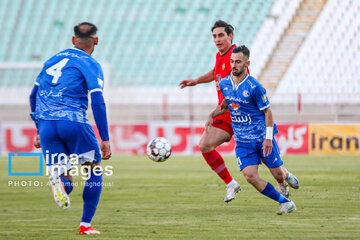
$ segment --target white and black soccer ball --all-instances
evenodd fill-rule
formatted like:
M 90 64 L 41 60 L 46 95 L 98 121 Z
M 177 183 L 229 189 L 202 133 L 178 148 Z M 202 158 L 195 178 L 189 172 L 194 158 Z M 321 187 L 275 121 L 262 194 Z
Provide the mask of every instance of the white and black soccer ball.
M 149 142 L 147 146 L 147 154 L 150 159 L 156 162 L 162 162 L 166 160 L 170 157 L 171 153 L 171 146 L 168 141 L 164 138 L 160 137 L 156 137 Z

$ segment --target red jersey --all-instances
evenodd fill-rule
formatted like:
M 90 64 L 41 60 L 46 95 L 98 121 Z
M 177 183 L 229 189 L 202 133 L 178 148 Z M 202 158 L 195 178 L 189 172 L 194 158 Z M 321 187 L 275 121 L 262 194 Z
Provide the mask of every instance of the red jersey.
M 227 76 L 231 73 L 230 58 L 232 53 L 232 49 L 236 47 L 236 45 L 232 45 L 230 49 L 224 54 L 222 55 L 221 56 L 219 51 L 216 55 L 216 61 L 214 69 L 214 78 L 216 85 L 218 96 L 218 104 L 220 105 L 222 102 L 224 98 L 222 93 L 221 92 L 219 87 L 219 83 L 221 79 Z
M 230 49 L 224 54 L 220 55 L 219 51 L 216 55 L 216 61 L 214 69 L 214 78 L 216 85 L 218 96 L 218 100 L 219 100 L 218 104 L 221 105 L 222 101 L 223 101 L 224 97 L 220 90 L 219 85 L 220 80 L 225 77 L 231 74 L 231 69 L 230 60 L 233 48 L 237 47 L 235 46 L 237 45 L 232 45 Z M 249 70 L 247 69 L 248 74 L 249 74 Z

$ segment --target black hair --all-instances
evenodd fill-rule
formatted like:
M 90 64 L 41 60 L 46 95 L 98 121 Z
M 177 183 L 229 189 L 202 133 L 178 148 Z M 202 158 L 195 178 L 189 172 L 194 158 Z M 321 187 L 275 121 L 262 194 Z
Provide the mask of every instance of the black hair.
M 239 52 L 243 53 L 243 55 L 248 57 L 249 59 L 250 55 L 250 51 L 245 45 L 241 45 L 241 46 L 233 48 L 232 53 L 239 53 Z
M 234 29 L 233 26 L 222 20 L 217 20 L 219 21 L 216 21 L 211 29 L 212 32 L 215 28 L 222 27 L 226 28 L 225 29 L 225 33 L 226 31 L 227 35 L 233 34 Z
M 74 33 L 76 37 L 83 38 L 88 38 L 94 36 L 92 35 L 96 35 L 98 29 L 97 28 L 94 24 L 87 22 L 84 22 L 80 23 L 74 27 Z M 90 28 L 85 30 L 85 31 L 80 29 L 81 25 L 82 26 L 85 25 L 86 25 L 90 27 Z

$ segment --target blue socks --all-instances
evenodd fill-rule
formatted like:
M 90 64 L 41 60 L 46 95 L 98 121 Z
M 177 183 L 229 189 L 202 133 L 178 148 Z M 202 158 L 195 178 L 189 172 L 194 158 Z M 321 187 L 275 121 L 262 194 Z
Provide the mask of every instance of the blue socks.
M 73 188 L 73 186 L 71 182 L 66 178 L 64 177 L 60 177 L 62 182 L 63 182 L 65 190 L 68 195 L 72 192 Z
M 83 215 L 81 221 L 81 222 L 90 223 L 94 215 L 100 198 L 102 187 L 102 172 L 100 171 L 91 171 L 87 174 L 91 174 L 90 178 L 86 181 L 85 186 L 83 192 L 83 199 L 84 203 L 83 208 Z
M 268 182 L 265 188 L 261 193 L 266 196 L 280 203 L 290 202 L 290 200 L 285 197 L 278 192 L 274 187 L 273 185 Z

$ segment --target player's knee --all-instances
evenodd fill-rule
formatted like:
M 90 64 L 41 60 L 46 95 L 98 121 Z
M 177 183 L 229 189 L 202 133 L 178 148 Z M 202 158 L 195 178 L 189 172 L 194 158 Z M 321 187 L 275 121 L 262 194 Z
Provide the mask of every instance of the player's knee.
M 244 174 L 245 178 L 247 182 L 253 185 L 255 185 L 258 179 L 257 175 L 255 174 L 250 173 L 248 174 Z
M 276 171 L 273 172 L 274 178 L 277 180 L 285 180 L 285 179 L 287 176 L 287 172 L 285 172 L 280 166 L 277 170 L 276 168 Z
M 200 151 L 203 153 L 209 152 L 214 149 L 215 148 L 213 148 L 207 143 L 203 141 L 200 141 L 199 146 Z

